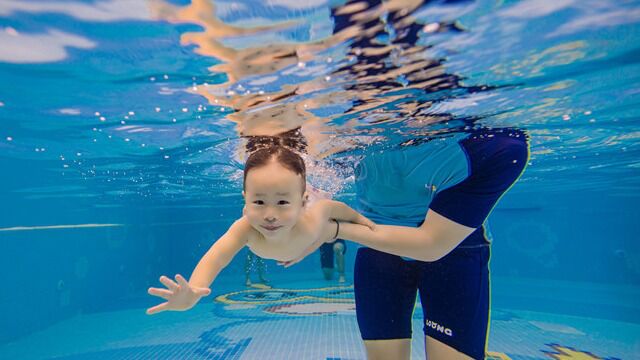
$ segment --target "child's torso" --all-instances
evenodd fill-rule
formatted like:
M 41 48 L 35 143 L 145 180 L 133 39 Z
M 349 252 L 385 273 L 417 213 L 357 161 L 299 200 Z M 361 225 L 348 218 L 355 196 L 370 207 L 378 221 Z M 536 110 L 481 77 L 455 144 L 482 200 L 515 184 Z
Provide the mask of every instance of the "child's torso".
M 283 239 L 273 240 L 267 239 L 256 230 L 252 228 L 252 231 L 248 238 L 247 245 L 253 253 L 263 258 L 281 261 L 287 261 L 295 259 L 305 251 L 312 243 L 318 239 L 321 234 L 320 222 L 308 213 L 302 215 L 297 224 L 292 228 L 289 236 Z

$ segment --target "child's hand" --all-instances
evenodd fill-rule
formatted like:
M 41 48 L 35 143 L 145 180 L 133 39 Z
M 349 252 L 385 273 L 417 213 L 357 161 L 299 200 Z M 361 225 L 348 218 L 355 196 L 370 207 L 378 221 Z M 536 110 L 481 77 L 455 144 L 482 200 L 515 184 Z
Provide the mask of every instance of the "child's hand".
M 305 257 L 314 252 L 323 244 L 323 242 L 319 240 L 311 244 L 302 254 L 295 258 L 291 260 L 287 261 L 278 261 L 278 265 L 283 266 L 287 268 L 299 262 L 305 258 Z
M 166 289 L 160 288 L 149 288 L 147 293 L 164 299 L 168 301 L 148 309 L 147 309 L 146 313 L 150 315 L 169 310 L 176 311 L 182 311 L 190 309 L 198 302 L 201 297 L 209 295 L 211 291 L 209 288 L 203 288 L 193 287 L 189 285 L 185 278 L 178 274 L 175 277 L 177 283 L 165 276 L 161 276 L 160 280 L 166 287 Z

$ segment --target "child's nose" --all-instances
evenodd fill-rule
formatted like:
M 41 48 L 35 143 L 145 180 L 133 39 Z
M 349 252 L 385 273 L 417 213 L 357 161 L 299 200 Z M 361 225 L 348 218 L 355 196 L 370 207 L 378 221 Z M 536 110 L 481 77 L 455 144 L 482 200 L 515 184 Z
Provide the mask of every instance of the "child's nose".
M 264 217 L 265 221 L 270 222 L 275 222 L 276 220 L 275 216 L 271 216 L 269 215 Z

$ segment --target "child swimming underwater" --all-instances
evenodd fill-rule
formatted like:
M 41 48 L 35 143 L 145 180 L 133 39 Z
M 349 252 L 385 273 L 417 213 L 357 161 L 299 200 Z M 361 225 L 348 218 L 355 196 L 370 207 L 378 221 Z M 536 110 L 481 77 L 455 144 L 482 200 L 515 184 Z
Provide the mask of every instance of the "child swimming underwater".
M 160 280 L 167 288 L 149 288 L 148 293 L 166 300 L 166 302 L 147 309 L 147 314 L 153 314 L 167 310 L 182 311 L 192 308 L 201 297 L 209 295 L 211 291 L 209 287 L 220 272 L 244 246 L 248 246 L 252 252 L 261 257 L 286 262 L 295 259 L 315 242 L 334 241 L 338 232 L 339 221 L 361 224 L 373 229 L 375 224 L 342 202 L 320 199 L 307 207 L 308 195 L 306 187 L 306 169 L 303 159 L 296 153 L 283 146 L 277 145 L 263 148 L 252 153 L 245 164 L 243 194 L 245 201 L 242 217 L 234 222 L 225 234 L 213 244 L 197 265 L 188 281 L 178 273 L 175 277 L 176 282 L 165 276 L 161 276 Z

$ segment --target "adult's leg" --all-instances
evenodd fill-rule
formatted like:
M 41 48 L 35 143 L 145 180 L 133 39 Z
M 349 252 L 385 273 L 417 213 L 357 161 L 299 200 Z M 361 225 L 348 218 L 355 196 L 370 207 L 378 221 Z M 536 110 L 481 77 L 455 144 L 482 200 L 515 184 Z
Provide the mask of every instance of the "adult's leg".
M 256 255 L 255 257 L 256 259 L 256 265 L 258 270 L 259 278 L 260 282 L 263 284 L 268 284 L 268 280 L 265 276 L 266 272 L 266 264 L 263 258 L 260 257 Z
M 251 282 L 251 269 L 253 265 L 253 257 L 254 257 L 253 253 L 249 250 L 245 259 L 244 269 L 245 273 L 245 285 L 249 287 L 252 283 Z
M 344 242 L 335 242 L 333 246 L 333 250 L 335 257 L 336 266 L 339 277 L 339 282 L 345 282 L 345 246 Z
M 458 248 L 436 262 L 422 263 L 422 269 L 419 282 L 420 299 L 424 310 L 424 327 L 427 357 L 431 360 L 436 359 L 484 359 L 489 322 L 489 313 L 490 301 L 488 264 L 490 248 L 486 246 L 473 248 Z
M 425 340 L 425 347 L 427 354 L 427 358 L 430 360 L 473 360 L 473 358 L 461 352 L 456 349 L 437 340 L 426 335 Z
M 358 325 L 365 344 L 368 359 L 372 360 L 383 359 L 409 359 L 411 350 L 411 320 L 415 304 L 417 288 L 418 268 L 399 257 L 367 248 L 360 248 L 357 253 L 354 271 L 354 287 Z
M 391 359 L 404 360 L 404 359 L 409 360 L 411 353 L 411 339 L 395 339 L 393 340 L 372 340 L 364 341 L 368 360 L 387 360 Z
M 322 269 L 325 281 L 326 280 L 332 280 L 333 278 L 334 269 L 332 268 L 327 268 L 323 267 Z
M 325 280 L 333 280 L 334 265 L 334 261 L 333 244 L 326 243 L 321 245 L 319 249 L 321 259 L 321 266 Z

